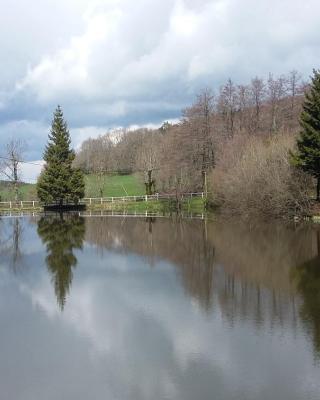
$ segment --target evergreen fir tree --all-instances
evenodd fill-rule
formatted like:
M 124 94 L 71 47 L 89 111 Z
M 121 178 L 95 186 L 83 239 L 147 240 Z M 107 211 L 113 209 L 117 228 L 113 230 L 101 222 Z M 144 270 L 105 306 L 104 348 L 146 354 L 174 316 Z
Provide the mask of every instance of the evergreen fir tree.
M 46 204 L 58 203 L 61 204 L 70 202 L 77 203 L 80 199 L 84 197 L 84 178 L 81 171 L 72 167 L 72 163 L 75 157 L 75 152 L 70 148 L 71 140 L 67 125 L 64 119 L 60 106 L 58 106 L 55 112 L 47 146 L 44 153 L 45 166 L 38 180 L 37 187 L 37 191 L 40 201 Z
M 306 94 L 300 119 L 301 131 L 297 143 L 298 151 L 293 156 L 294 165 L 296 165 L 309 174 L 316 178 L 317 182 L 317 186 L 316 197 L 318 202 L 320 199 L 320 71 L 314 70 L 310 89 Z

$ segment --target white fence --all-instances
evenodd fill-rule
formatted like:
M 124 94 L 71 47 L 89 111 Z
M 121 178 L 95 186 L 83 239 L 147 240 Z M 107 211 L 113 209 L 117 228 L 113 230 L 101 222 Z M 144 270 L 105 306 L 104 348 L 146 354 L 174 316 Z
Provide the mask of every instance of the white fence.
M 94 198 L 85 198 L 80 201 L 80 205 L 86 205 L 91 206 L 98 205 L 102 205 L 106 203 L 113 203 L 138 202 L 144 201 L 145 202 L 159 200 L 167 200 L 176 198 L 176 194 L 158 194 L 153 195 L 133 196 L 112 197 Z M 39 208 L 42 206 L 40 202 L 36 200 L 29 201 L 18 201 L 0 202 L 0 210 L 23 209 L 34 209 Z M 179 196 L 181 199 L 204 198 L 204 192 L 196 193 L 184 193 Z
M 14 201 L 4 202 L 0 202 L 0 210 L 3 209 L 7 210 L 10 209 L 33 209 L 41 207 L 41 205 L 39 201 L 33 200 L 35 201 Z
M 113 197 L 95 198 L 85 198 L 81 200 L 80 204 L 93 205 L 108 203 L 134 202 L 140 202 L 144 201 L 145 202 L 159 200 L 167 200 L 176 198 L 176 194 L 158 194 L 158 193 L 154 195 L 132 196 Z M 180 195 L 181 199 L 190 199 L 198 197 L 204 198 L 204 193 L 203 192 L 199 193 L 185 193 Z

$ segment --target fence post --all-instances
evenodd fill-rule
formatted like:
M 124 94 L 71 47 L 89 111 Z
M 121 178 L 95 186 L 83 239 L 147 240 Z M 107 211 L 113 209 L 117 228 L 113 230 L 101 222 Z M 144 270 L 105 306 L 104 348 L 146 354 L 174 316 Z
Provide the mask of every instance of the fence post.
M 145 199 L 146 203 L 148 200 L 148 196 L 146 194 Z
M 12 202 L 10 200 L 10 209 L 12 209 Z
M 21 204 L 21 210 L 23 207 L 23 202 L 21 200 L 20 206 Z
M 89 199 L 89 203 L 91 206 L 92 202 L 92 198 Z
M 33 208 L 35 208 L 35 201 L 31 202 L 33 203 Z
M 202 200 L 204 197 L 204 193 L 202 191 L 202 195 L 201 193 L 202 196 Z

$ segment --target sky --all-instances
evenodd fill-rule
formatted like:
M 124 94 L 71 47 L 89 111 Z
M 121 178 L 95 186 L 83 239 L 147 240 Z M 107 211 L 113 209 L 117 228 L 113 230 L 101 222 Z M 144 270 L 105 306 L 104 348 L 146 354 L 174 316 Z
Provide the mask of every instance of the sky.
M 320 40 L 320 4 L 318 0 L 133 0 L 34 0 L 31 8 L 28 0 L 0 0 L 0 46 L 1 52 L 0 75 L 0 156 L 4 151 L 4 144 L 12 138 L 22 138 L 27 144 L 25 160 L 40 160 L 46 143 L 53 112 L 57 104 L 61 105 L 69 125 L 74 147 L 78 148 L 84 139 L 97 136 L 115 127 L 159 125 L 164 121 L 179 118 L 182 109 L 191 103 L 200 88 L 209 87 L 217 91 L 220 85 L 230 77 L 237 83 L 245 83 L 255 76 L 266 77 L 270 71 L 276 75 L 296 69 L 307 79 L 314 68 L 319 68 Z

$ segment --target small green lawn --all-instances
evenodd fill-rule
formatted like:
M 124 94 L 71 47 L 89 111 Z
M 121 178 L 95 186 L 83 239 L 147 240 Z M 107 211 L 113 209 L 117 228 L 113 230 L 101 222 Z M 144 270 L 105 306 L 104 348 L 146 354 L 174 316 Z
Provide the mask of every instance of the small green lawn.
M 102 197 L 108 197 L 137 196 L 145 194 L 145 188 L 138 175 L 105 175 L 101 177 L 97 175 L 85 175 L 85 183 L 86 187 L 85 192 L 85 197 L 101 197 L 100 188 L 102 188 Z M 126 209 L 132 211 L 142 212 L 146 211 L 153 212 L 165 212 L 175 207 L 170 201 L 155 201 L 145 202 L 144 201 L 131 203 L 108 205 L 113 209 Z M 188 212 L 202 213 L 204 209 L 204 200 L 200 198 L 195 198 L 191 200 L 189 199 L 183 202 L 182 207 L 183 211 Z M 36 200 L 36 185 L 32 184 L 21 184 L 19 188 L 19 200 Z M 10 201 L 14 200 L 14 193 L 10 184 L 6 182 L 0 182 L 0 191 L 1 201 Z
M 142 183 L 137 175 L 105 175 L 101 177 L 97 175 L 85 175 L 85 183 L 86 187 L 85 192 L 85 197 L 101 197 L 100 188 L 102 188 L 102 197 L 119 197 L 129 195 L 145 195 L 145 188 L 143 182 Z M 28 184 L 22 183 L 19 187 L 19 200 L 37 200 L 36 189 L 36 184 Z M 0 195 L 1 201 L 14 201 L 14 193 L 10 184 L 6 182 L 0 181 Z
M 151 201 L 123 202 L 120 201 L 112 203 L 105 203 L 101 206 L 100 204 L 93 204 L 87 207 L 96 210 L 102 210 L 125 211 L 131 213 L 137 212 L 138 213 L 150 212 L 159 213 L 167 213 L 176 211 L 176 207 L 174 203 L 170 200 L 155 200 Z M 189 213 L 201 214 L 205 212 L 205 201 L 202 199 L 195 198 L 191 200 L 186 200 L 182 202 L 182 211 Z
M 36 200 L 37 196 L 36 195 L 36 186 L 33 184 L 29 184 L 23 183 L 19 185 L 19 200 L 27 201 L 28 200 Z M 1 181 L 3 182 L 0 182 L 0 197 L 2 202 L 10 201 L 14 200 L 15 195 L 12 187 L 9 183 L 5 182 Z
M 85 197 L 101 197 L 101 188 L 102 190 L 102 197 L 116 197 L 138 195 L 145 195 L 145 188 L 143 182 L 140 181 L 138 175 L 101 175 L 103 176 L 95 175 L 85 175 L 86 192 Z

